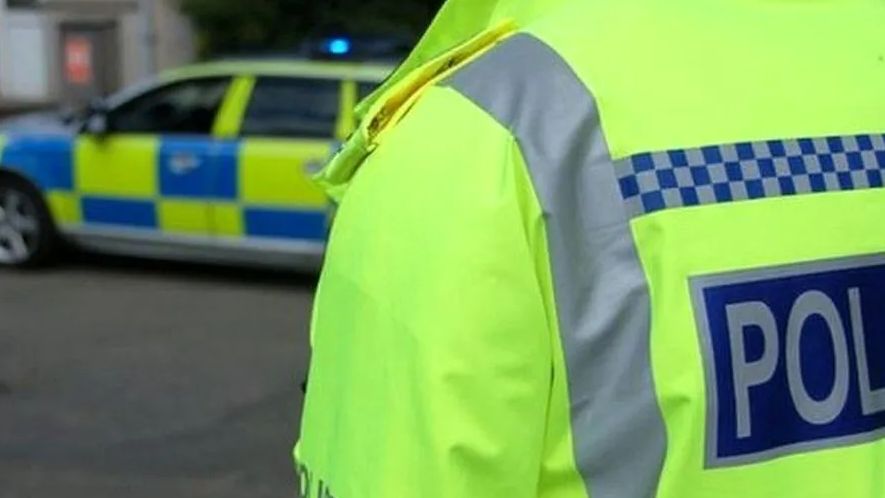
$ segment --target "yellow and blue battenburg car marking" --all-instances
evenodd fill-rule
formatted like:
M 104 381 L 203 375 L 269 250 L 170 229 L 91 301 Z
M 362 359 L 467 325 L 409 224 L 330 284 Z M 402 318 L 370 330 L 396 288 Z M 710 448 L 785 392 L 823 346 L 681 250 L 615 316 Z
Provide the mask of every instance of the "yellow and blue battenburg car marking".
M 28 134 L 20 130 L 0 139 L 0 168 L 18 174 L 42 193 L 58 231 L 71 242 L 94 249 L 150 256 L 316 267 L 325 246 L 331 209 L 327 195 L 310 179 L 333 154 L 335 143 L 351 134 L 357 125 L 356 103 L 364 91 L 379 84 L 393 69 L 387 65 L 346 60 L 346 39 L 333 39 L 319 50 L 340 60 L 254 61 L 213 62 L 172 70 L 143 85 L 109 98 L 105 110 L 95 108 L 80 132 L 51 126 Z M 195 114 L 201 123 L 172 124 L 142 117 L 149 125 L 120 126 L 139 104 L 183 89 L 204 87 L 215 88 L 212 101 L 181 112 L 183 118 Z M 107 126 L 91 128 L 103 118 Z
M 81 221 L 80 210 L 75 193 L 73 171 L 73 140 L 68 136 L 57 134 L 29 135 L 6 137 L 0 142 L 0 165 L 15 171 L 30 180 L 44 193 L 56 223 L 60 225 L 78 225 Z
M 0 163 L 30 180 L 45 194 L 57 224 L 63 227 L 101 226 L 156 230 L 168 233 L 295 240 L 324 241 L 327 230 L 327 200 L 318 188 L 312 185 L 302 168 L 302 160 L 330 155 L 331 141 L 319 140 L 294 143 L 271 140 L 216 140 L 205 138 L 131 136 L 95 138 L 79 138 L 60 135 L 12 135 L 5 139 Z

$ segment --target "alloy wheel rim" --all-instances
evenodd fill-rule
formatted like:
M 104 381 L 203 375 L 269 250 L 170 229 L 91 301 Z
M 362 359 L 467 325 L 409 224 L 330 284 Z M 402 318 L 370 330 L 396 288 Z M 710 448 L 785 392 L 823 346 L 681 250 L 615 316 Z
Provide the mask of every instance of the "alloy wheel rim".
M 0 189 L 0 264 L 18 264 L 28 260 L 32 254 L 36 251 L 40 232 L 36 206 L 26 194 L 13 188 Z

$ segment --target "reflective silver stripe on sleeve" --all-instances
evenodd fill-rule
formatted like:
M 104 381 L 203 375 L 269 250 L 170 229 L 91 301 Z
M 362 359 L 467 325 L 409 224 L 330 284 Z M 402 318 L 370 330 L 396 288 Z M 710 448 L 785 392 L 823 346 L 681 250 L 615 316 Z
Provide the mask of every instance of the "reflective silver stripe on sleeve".
M 526 161 L 546 220 L 559 321 L 566 358 L 576 461 L 592 498 L 649 498 L 656 494 L 666 450 L 665 427 L 653 384 L 650 350 L 650 305 L 648 288 L 628 222 L 628 214 L 619 189 L 615 167 L 604 138 L 594 97 L 562 58 L 541 41 L 528 35 L 516 35 L 457 73 L 445 83 L 475 103 L 515 135 Z

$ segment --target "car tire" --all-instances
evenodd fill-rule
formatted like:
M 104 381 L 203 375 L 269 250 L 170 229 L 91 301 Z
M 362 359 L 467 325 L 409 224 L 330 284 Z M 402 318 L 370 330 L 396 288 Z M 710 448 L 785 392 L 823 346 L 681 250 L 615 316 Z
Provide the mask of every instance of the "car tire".
M 0 178 L 0 267 L 15 268 L 32 268 L 47 265 L 55 255 L 58 244 L 58 238 L 49 211 L 39 191 L 26 182 L 13 178 Z

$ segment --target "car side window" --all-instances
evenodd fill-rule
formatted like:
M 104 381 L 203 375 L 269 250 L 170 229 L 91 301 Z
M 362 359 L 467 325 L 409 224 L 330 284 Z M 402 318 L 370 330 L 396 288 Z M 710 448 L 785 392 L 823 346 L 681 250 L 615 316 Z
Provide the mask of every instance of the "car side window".
M 362 101 L 374 92 L 380 85 L 380 83 L 374 82 L 368 82 L 362 81 L 358 83 L 358 101 Z
M 109 113 L 109 123 L 111 131 L 117 133 L 207 134 L 211 133 L 217 113 L 222 103 L 230 82 L 230 78 L 203 78 L 174 83 L 145 93 L 121 105 Z
M 241 126 L 241 134 L 245 136 L 328 138 L 334 137 L 336 122 L 338 117 L 341 82 L 337 80 L 284 77 L 259 77 L 256 83 Z

